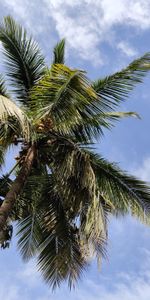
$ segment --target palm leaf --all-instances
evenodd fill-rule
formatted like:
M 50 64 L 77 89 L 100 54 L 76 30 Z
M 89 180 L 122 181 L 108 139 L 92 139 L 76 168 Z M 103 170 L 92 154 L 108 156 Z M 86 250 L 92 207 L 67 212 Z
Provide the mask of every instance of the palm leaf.
M 34 175 L 29 178 L 22 196 L 21 199 L 24 199 L 27 204 L 30 198 L 31 207 L 29 210 L 29 215 L 18 223 L 18 234 L 19 238 L 18 245 L 24 260 L 26 261 L 33 256 L 38 255 L 38 263 L 39 269 L 42 273 L 46 281 L 54 288 L 67 278 L 70 288 L 79 277 L 85 265 L 85 261 L 81 254 L 76 233 L 74 232 L 74 228 L 67 218 L 65 211 L 63 208 L 62 200 L 56 191 L 51 174 L 47 178 L 40 176 L 36 176 Z M 35 189 L 35 179 L 37 184 Z
M 18 247 L 21 253 L 23 260 L 27 261 L 38 253 L 39 249 L 39 245 L 41 241 L 43 228 L 42 229 L 43 208 L 44 206 L 48 207 L 47 200 L 47 189 L 48 181 L 47 174 L 43 165 L 38 166 L 36 163 L 36 168 L 33 167 L 29 177 L 28 178 L 20 196 L 19 197 L 16 202 L 11 215 L 11 220 L 18 220 L 17 227 L 17 235 L 19 238 L 18 243 Z
M 55 179 L 55 183 L 60 191 L 61 188 L 61 192 L 66 198 L 65 206 L 68 211 L 70 207 L 75 214 L 79 212 L 78 210 L 80 206 L 81 201 L 85 198 L 85 201 L 89 201 L 92 196 L 93 198 L 93 191 L 95 180 L 94 174 L 89 162 L 89 156 L 84 152 L 72 141 L 56 133 L 57 134 L 52 134 L 53 138 L 53 143 L 48 146 L 49 154 L 51 159 L 49 163 L 49 166 L 53 175 Z M 43 153 L 44 145 L 41 150 Z
M 79 142 L 91 142 L 93 138 L 96 138 L 103 133 L 103 128 L 111 128 L 112 125 L 110 121 L 129 116 L 139 116 L 133 112 L 124 113 L 122 112 L 106 112 L 104 107 L 102 107 L 101 101 L 93 91 L 90 83 L 82 72 L 78 70 L 72 70 L 63 65 L 53 65 L 52 69 L 47 74 L 32 91 L 32 100 L 33 108 L 36 109 L 37 113 L 39 119 L 51 118 L 51 125 L 54 130 L 58 130 L 62 133 L 73 135 Z M 38 97 L 41 101 L 36 101 Z
M 99 100 L 105 109 L 106 111 L 111 110 L 120 104 L 121 101 L 124 100 L 137 84 L 142 82 L 143 78 L 147 73 L 150 69 L 150 53 L 146 53 L 145 55 L 138 59 L 133 61 L 128 67 L 119 72 L 115 73 L 112 75 L 108 76 L 103 79 L 96 80 L 93 84 L 94 89 L 98 94 L 100 98 Z
M 5 156 L 6 152 L 5 154 L 5 149 L 1 144 L 0 147 L 0 169 L 4 163 L 5 159 Z
M 41 251 L 38 260 L 39 269 L 42 273 L 46 282 L 50 284 L 54 289 L 57 285 L 58 287 L 62 281 L 67 280 L 70 288 L 76 281 L 80 276 L 85 267 L 85 263 L 84 259 L 80 250 L 80 245 L 78 242 L 77 236 L 66 215 L 63 206 L 60 196 L 51 188 L 49 191 L 49 208 L 45 216 L 45 222 L 44 224 L 45 230 L 43 234 L 43 241 L 41 244 Z
M 146 183 L 132 176 L 130 176 L 126 173 L 119 169 L 119 167 L 112 163 L 110 163 L 99 156 L 91 153 L 91 163 L 96 176 L 98 185 L 99 191 L 106 203 L 112 207 L 112 213 L 119 214 L 125 214 L 130 213 L 138 218 L 142 221 L 148 224 L 150 223 L 150 188 L 146 184 Z
M 21 253 L 22 257 L 24 261 L 28 261 L 31 258 L 37 254 L 40 241 L 41 241 L 42 235 L 42 228 L 41 226 L 39 212 L 36 212 L 35 208 L 32 213 L 31 215 L 31 213 L 24 219 L 19 221 L 17 225 L 17 235 L 21 237 L 19 238 L 18 243 L 18 247 Z
M 18 133 L 22 136 L 26 138 L 28 140 L 30 136 L 30 124 L 28 119 L 24 111 L 16 104 L 11 100 L 1 95 L 0 96 L 0 139 L 1 143 L 5 143 L 8 139 L 7 138 L 8 131 L 11 129 L 13 134 Z
M 41 77 L 43 74 L 44 60 L 36 44 L 31 38 L 27 38 L 26 30 L 23 30 L 21 26 L 16 23 L 10 16 L 4 18 L 4 23 L 0 25 L 0 40 L 4 48 L 4 53 L 6 58 L 5 63 L 8 71 L 7 75 L 10 79 L 13 90 L 17 96 L 17 97 L 22 103 L 27 105 L 29 96 L 29 91 L 33 86 Z
M 4 79 L 2 75 L 0 75 L 0 95 L 7 97 L 8 97 L 7 91 Z
M 53 63 L 56 64 L 61 63 L 59 64 L 64 64 L 64 60 L 65 44 L 65 39 L 62 39 L 59 43 L 55 44 L 57 45 L 55 46 L 53 51 L 54 55 Z
M 104 256 L 107 237 L 106 212 L 107 211 L 106 206 L 103 206 L 99 199 L 96 189 L 96 179 L 93 171 L 90 164 L 90 158 L 88 154 L 70 141 L 61 137 L 57 137 L 57 140 L 52 144 L 52 148 L 50 149 L 52 161 L 51 166 L 52 173 L 55 181 L 55 190 L 62 195 L 63 199 L 63 205 L 65 209 L 66 214 L 71 222 L 75 222 L 76 218 L 80 219 L 81 224 L 79 229 L 80 235 L 80 243 L 85 259 L 89 259 L 89 255 L 94 256 L 92 255 L 96 254 L 98 259 L 103 256 Z
M 42 214 L 43 205 L 46 205 L 47 201 L 46 200 L 48 186 L 48 176 L 46 168 L 47 167 L 37 160 L 33 166 L 29 176 L 28 177 L 20 195 L 19 195 L 12 211 L 11 218 L 18 221 L 26 219 L 28 217 L 32 217 L 33 214 L 38 215 L 39 211 Z M 42 200 L 45 199 L 45 202 Z
M 89 250 L 89 257 L 93 258 L 96 253 L 98 263 L 100 262 L 102 257 L 105 257 L 106 253 L 107 233 L 107 216 L 108 214 L 107 207 L 102 204 L 100 195 L 97 192 L 97 199 L 95 194 L 91 202 L 88 206 L 88 210 L 86 212 L 84 205 L 82 206 L 81 219 L 80 231 L 82 244 L 83 249 L 82 250 L 83 252 L 87 252 L 87 247 Z
M 89 142 L 87 143 L 93 142 L 93 138 L 98 139 L 102 134 L 103 136 L 103 129 L 106 128 L 110 130 L 111 128 L 112 130 L 113 122 L 120 119 L 121 119 L 125 117 L 136 117 L 140 119 L 140 116 L 135 112 L 106 112 L 97 114 L 88 117 L 84 117 L 80 125 L 78 125 L 74 126 L 72 130 L 70 130 L 70 132 L 79 142 L 84 143 Z
M 52 122 L 53 129 L 57 130 L 65 134 L 69 133 L 74 130 L 78 126 L 84 126 L 88 119 L 96 113 L 102 112 L 99 108 L 99 103 L 97 100 L 97 96 L 92 87 L 90 83 L 83 72 L 79 70 L 72 70 L 65 66 L 61 64 L 56 64 L 52 66 L 52 67 L 35 88 L 32 90 L 31 99 L 33 110 L 35 110 L 38 117 L 37 121 L 39 119 L 43 119 L 50 118 Z
M 96 181 L 95 176 L 90 164 L 90 159 L 89 155 L 68 139 L 60 136 L 56 135 L 56 139 L 49 148 L 50 156 L 52 160 L 50 164 L 51 171 L 55 180 L 55 190 L 60 193 L 63 197 L 63 204 L 65 208 L 66 213 L 69 219 L 73 221 L 81 215 L 81 236 L 82 250 L 84 244 L 87 249 L 87 245 L 89 242 L 89 250 L 93 244 L 94 246 L 95 252 L 101 256 L 104 251 L 104 246 L 106 239 L 106 221 L 105 214 L 106 208 L 101 205 L 100 201 L 95 198 L 97 198 L 96 185 Z M 95 228 L 97 223 L 97 229 Z M 92 219 L 92 223 L 90 223 Z
M 103 117 L 106 118 L 113 120 L 115 120 L 126 117 L 135 117 L 140 119 L 139 113 L 138 115 L 136 112 L 107 112 L 103 114 Z

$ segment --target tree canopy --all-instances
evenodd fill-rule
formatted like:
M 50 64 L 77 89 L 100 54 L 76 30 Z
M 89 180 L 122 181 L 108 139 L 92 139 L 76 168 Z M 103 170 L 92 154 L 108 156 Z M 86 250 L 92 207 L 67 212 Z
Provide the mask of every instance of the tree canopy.
M 0 25 L 0 40 L 2 44 L 4 56 L 5 74 L 0 75 L 0 167 L 5 164 L 6 155 L 9 148 L 18 146 L 18 155 L 13 169 L 6 174 L 2 174 L 0 180 L 0 243 L 3 248 L 8 247 L 12 236 L 12 225 L 17 221 L 18 248 L 24 261 L 28 260 L 34 256 L 37 260 L 38 269 L 42 272 L 45 281 L 53 287 L 59 286 L 66 279 L 71 288 L 89 264 L 92 258 L 96 257 L 99 262 L 106 254 L 108 231 L 108 222 L 110 215 L 116 216 L 129 214 L 149 225 L 150 221 L 150 187 L 144 182 L 120 169 L 116 163 L 107 160 L 93 150 L 94 143 L 102 137 L 104 129 L 111 129 L 116 120 L 126 117 L 139 116 L 134 112 L 117 112 L 118 108 L 137 84 L 142 82 L 143 78 L 150 69 L 150 52 L 144 55 L 119 72 L 93 82 L 87 76 L 85 71 L 68 67 L 65 63 L 65 39 L 61 40 L 54 48 L 51 67 L 47 66 L 40 49 L 32 37 L 28 36 L 25 30 L 8 15 Z

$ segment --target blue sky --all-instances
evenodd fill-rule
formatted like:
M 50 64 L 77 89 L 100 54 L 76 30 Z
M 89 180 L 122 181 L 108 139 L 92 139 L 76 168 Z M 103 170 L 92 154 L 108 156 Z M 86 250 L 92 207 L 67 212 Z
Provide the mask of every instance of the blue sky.
M 70 66 L 86 70 L 90 79 L 98 78 L 119 70 L 137 57 L 150 50 L 150 0 L 31 0 L 0 0 L 0 19 L 9 14 L 26 27 L 39 43 L 42 50 L 46 57 L 47 63 L 50 64 L 52 57 L 52 48 L 61 37 L 66 37 L 66 63 Z M 45 285 L 37 272 L 33 261 L 28 264 L 24 264 L 16 250 L 16 240 L 13 241 L 10 250 L 0 251 L 0 266 L 1 270 L 0 291 L 0 299 L 13 300 L 29 300 L 33 299 L 40 300 L 62 300 L 68 298 L 72 300 L 118 300 L 122 299 L 129 300 L 149 300 L 150 290 L 150 229 L 129 217 L 116 220 L 112 219 L 109 223 L 108 259 L 102 262 L 101 271 L 98 271 L 94 261 L 84 275 L 75 290 L 70 293 L 65 284 L 54 293 Z M 138 86 L 131 95 L 128 101 L 124 103 L 120 109 L 135 111 L 139 113 L 142 119 L 127 119 L 119 122 L 112 132 L 108 132 L 98 146 L 98 151 L 110 160 L 118 162 L 121 167 L 145 180 L 150 181 L 150 142 L 149 135 L 150 119 L 149 115 L 150 109 L 149 88 L 150 74 L 145 79 L 143 84 Z M 13 162 L 9 153 L 7 160 L 7 168 L 11 166 Z M 4 70 L 1 61 L 0 70 Z M 3 56 L 0 53 L 0 62 Z

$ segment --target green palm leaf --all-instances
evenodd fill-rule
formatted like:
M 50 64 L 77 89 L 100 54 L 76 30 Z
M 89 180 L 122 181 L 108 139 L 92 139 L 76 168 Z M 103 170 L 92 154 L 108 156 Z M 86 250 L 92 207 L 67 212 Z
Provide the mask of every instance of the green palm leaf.
M 46 282 L 50 284 L 54 289 L 57 285 L 58 287 L 62 281 L 67 280 L 70 288 L 80 277 L 84 269 L 86 264 L 81 252 L 77 234 L 74 230 L 74 227 L 70 224 L 65 212 L 62 201 L 59 195 L 52 189 L 49 192 L 49 208 L 45 216 L 45 231 L 43 234 L 43 241 L 41 244 L 41 251 L 38 258 L 38 263 L 39 269 L 42 273 Z
M 62 39 L 59 43 L 55 44 L 57 45 L 55 46 L 53 51 L 54 55 L 53 63 L 56 64 L 61 63 L 59 64 L 64 64 L 64 60 L 65 60 L 64 56 L 65 52 L 65 39 Z
M 104 255 L 107 232 L 107 223 L 106 218 L 107 207 L 103 206 L 99 199 L 100 197 L 96 184 L 96 178 L 90 163 L 90 156 L 82 149 L 81 149 L 76 145 L 72 143 L 69 139 L 65 139 L 60 136 L 56 135 L 57 139 L 53 143 L 50 150 L 52 159 L 51 168 L 53 176 L 55 179 L 55 189 L 63 195 L 63 202 L 67 215 L 69 219 L 74 220 L 78 217 L 81 223 L 81 237 L 82 251 L 88 247 L 90 253 L 92 247 L 94 253 L 100 256 Z M 89 255 L 87 252 L 87 256 Z
M 114 109 L 115 107 L 119 105 L 122 100 L 124 100 L 137 84 L 142 82 L 143 78 L 147 73 L 150 69 L 150 53 L 146 53 L 145 55 L 138 59 L 133 61 L 128 67 L 119 72 L 115 73 L 112 75 L 108 76 L 103 79 L 95 80 L 97 81 L 93 82 L 93 86 L 94 90 L 98 93 L 103 107 L 105 107 L 106 111 Z
M 21 26 L 16 23 L 10 16 L 4 18 L 4 23 L 0 25 L 0 40 L 4 48 L 4 53 L 6 58 L 5 62 L 7 69 L 7 75 L 11 81 L 11 84 L 15 93 L 17 97 L 23 104 L 28 105 L 29 91 L 33 86 L 41 77 L 43 74 L 44 68 L 44 60 L 38 48 L 36 43 L 30 38 L 28 40 L 26 30 L 23 30 Z
M 119 120 L 125 117 L 136 117 L 140 119 L 140 116 L 135 112 L 106 112 L 102 113 L 99 113 L 88 117 L 84 117 L 81 124 L 79 125 L 74 126 L 72 130 L 70 130 L 70 132 L 76 139 L 82 143 L 92 143 L 93 139 L 93 138 L 98 139 L 102 134 L 103 136 L 103 129 L 106 128 L 110 130 L 114 124 L 113 125 L 114 121 Z
M 17 227 L 17 235 L 19 238 L 18 243 L 18 247 L 21 253 L 23 260 L 27 261 L 38 253 L 40 244 L 42 239 L 43 231 L 42 222 L 43 224 L 43 207 L 47 209 L 48 205 L 47 201 L 48 183 L 48 176 L 43 165 L 36 165 L 36 170 L 33 166 L 30 176 L 28 178 L 21 195 L 18 199 L 12 212 L 11 219 L 18 220 Z
M 30 214 L 24 219 L 19 221 L 17 225 L 17 235 L 20 236 L 18 242 L 18 247 L 21 253 L 22 257 L 24 261 L 28 261 L 31 258 L 37 254 L 40 241 L 41 241 L 42 235 L 42 229 L 40 217 L 38 212 L 34 209 L 33 210 L 32 214 Z
M 95 154 L 91 154 L 91 163 L 97 179 L 97 183 L 100 193 L 105 201 L 108 205 L 112 206 L 112 214 L 114 208 L 114 213 L 119 214 L 123 214 L 130 213 L 137 217 L 142 221 L 148 224 L 150 223 L 150 188 L 146 184 L 146 183 L 132 176 L 130 176 L 126 173 L 119 169 L 119 167 L 112 163 L 110 163 L 99 156 Z
M 43 119 L 50 118 L 52 122 L 53 129 L 66 134 L 76 132 L 78 127 L 84 127 L 85 139 L 88 138 L 88 134 L 90 134 L 90 128 L 86 129 L 86 125 L 90 117 L 97 113 L 103 112 L 99 108 L 99 103 L 97 99 L 97 96 L 92 87 L 90 83 L 83 72 L 79 70 L 72 70 L 65 66 L 61 64 L 57 64 L 52 66 L 51 70 L 47 73 L 39 83 L 32 91 L 31 97 L 32 107 L 36 113 L 39 119 Z M 96 123 L 95 127 L 95 131 L 101 132 L 101 128 Z
M 62 133 L 74 135 L 81 142 L 91 142 L 93 138 L 97 138 L 101 134 L 103 134 L 103 128 L 111 128 L 112 124 L 110 121 L 129 116 L 138 116 L 138 114 L 131 112 L 126 113 L 120 112 L 106 112 L 106 107 L 103 107 L 101 101 L 93 90 L 90 83 L 82 72 L 78 70 L 72 70 L 63 65 L 53 65 L 52 69 L 44 77 L 35 88 L 32 92 L 32 101 L 33 109 L 36 109 L 40 119 L 51 118 L 54 129 L 62 132 Z M 36 101 L 38 97 L 41 101 Z
M 91 102 L 96 96 L 95 92 L 91 87 L 89 82 L 85 76 L 84 72 L 79 70 L 73 70 L 64 65 L 60 64 L 54 64 L 44 77 L 35 88 L 32 94 L 33 103 L 34 105 L 35 98 L 40 100 L 39 104 L 43 105 L 44 107 L 41 112 L 48 111 L 44 114 L 56 114 L 60 114 L 59 118 L 63 116 L 63 112 L 66 112 L 66 118 L 74 114 L 72 113 L 79 114 L 79 110 L 77 106 L 79 104 L 79 108 L 83 108 Z

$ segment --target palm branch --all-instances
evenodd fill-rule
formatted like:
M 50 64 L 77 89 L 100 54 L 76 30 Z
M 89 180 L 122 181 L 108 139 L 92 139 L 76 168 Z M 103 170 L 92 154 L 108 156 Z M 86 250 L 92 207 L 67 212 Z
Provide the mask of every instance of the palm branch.
M 6 88 L 5 81 L 2 75 L 0 75 L 0 95 L 5 96 L 3 97 L 8 97 L 7 90 Z
M 129 94 L 138 83 L 142 83 L 143 77 L 146 75 L 150 68 L 150 54 L 149 52 L 144 55 L 138 59 L 134 60 L 133 62 L 129 64 L 129 66 L 119 72 L 112 74 L 114 75 L 107 76 L 103 79 L 99 79 L 93 82 L 93 87 L 96 92 L 99 96 L 103 107 L 105 107 L 106 111 L 114 109 L 126 98 L 127 98 Z
M 91 162 L 96 177 L 99 190 L 105 202 L 112 206 L 112 211 L 117 214 L 125 214 L 130 213 L 144 222 L 149 224 L 150 210 L 150 188 L 145 182 L 127 174 L 127 173 L 122 171 L 115 163 L 111 163 L 104 159 L 99 155 L 90 153 L 91 158 Z
M 36 43 L 30 37 L 28 40 L 26 31 L 19 25 L 9 16 L 4 18 L 4 22 L 0 26 L 0 39 L 4 48 L 5 63 L 7 70 L 7 75 L 11 82 L 12 90 L 20 101 L 25 105 L 29 105 L 28 99 L 29 97 L 29 91 L 33 86 L 41 77 L 43 75 L 44 67 L 44 60 Z
M 4 143 L 5 145 L 5 141 L 10 142 L 14 135 L 17 134 L 18 137 L 21 136 L 25 138 L 27 140 L 29 140 L 31 131 L 30 128 L 31 128 L 29 120 L 26 114 L 25 113 L 15 102 L 8 98 L 0 94 L 0 141 Z
M 64 64 L 64 60 L 65 60 L 64 56 L 65 52 L 65 39 L 62 39 L 59 43 L 58 42 L 54 48 L 53 53 L 54 57 L 53 62 L 55 64 Z
M 110 112 L 106 110 L 106 107 L 103 107 L 101 99 L 98 94 L 94 92 L 90 82 L 82 71 L 78 70 L 72 70 L 65 66 L 60 64 L 59 64 L 51 66 L 52 67 L 32 91 L 31 103 L 33 110 L 35 110 L 38 117 L 37 121 L 50 118 L 53 129 L 64 134 L 70 134 L 82 142 L 92 142 L 93 138 L 96 138 L 103 134 L 103 128 L 111 128 L 114 120 L 124 117 L 138 116 L 138 114 L 134 112 Z

